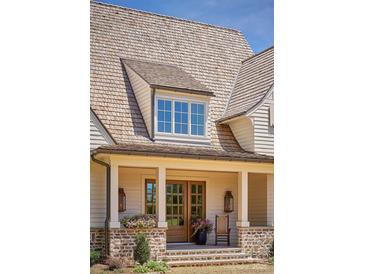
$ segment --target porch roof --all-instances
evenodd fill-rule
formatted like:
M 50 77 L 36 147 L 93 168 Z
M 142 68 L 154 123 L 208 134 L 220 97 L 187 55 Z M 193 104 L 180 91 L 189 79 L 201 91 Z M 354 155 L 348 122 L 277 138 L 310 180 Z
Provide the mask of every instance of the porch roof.
M 124 154 L 135 155 L 158 156 L 176 158 L 204 159 L 221 160 L 234 161 L 257 162 L 274 163 L 274 157 L 241 150 L 242 151 L 230 151 L 213 149 L 208 147 L 203 147 L 187 145 L 181 145 L 159 144 L 153 143 L 149 144 L 127 143 L 102 146 L 90 152 L 93 156 L 100 153 L 111 154 Z

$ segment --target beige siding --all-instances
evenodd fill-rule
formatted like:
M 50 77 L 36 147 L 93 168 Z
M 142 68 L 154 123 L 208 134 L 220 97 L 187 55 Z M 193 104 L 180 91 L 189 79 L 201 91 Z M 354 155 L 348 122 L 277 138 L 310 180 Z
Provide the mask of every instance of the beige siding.
M 241 117 L 237 119 L 230 122 L 229 121 L 229 125 L 235 137 L 242 148 L 248 151 L 254 151 L 254 134 L 252 122 L 248 117 Z
M 114 143 L 113 141 L 108 134 L 99 121 L 98 121 L 96 116 L 90 110 L 90 149 L 92 150 L 102 145 L 112 144 Z
M 269 126 L 269 110 L 270 106 L 273 102 L 272 97 L 268 97 L 262 105 L 251 114 L 248 116 L 253 119 L 254 123 L 254 137 L 255 147 L 254 151 L 261 154 L 274 155 L 274 127 Z
M 237 232 L 236 228 L 237 214 L 237 173 L 206 172 L 193 171 L 167 170 L 167 180 L 171 179 L 178 180 L 189 180 L 206 181 L 206 207 L 207 211 L 206 216 L 213 224 L 215 221 L 215 215 L 220 214 L 224 214 L 224 196 L 226 191 L 232 191 L 235 203 L 235 208 L 234 212 L 230 213 L 230 221 L 232 244 L 236 244 L 237 240 Z M 132 168 L 119 168 L 119 187 L 123 187 L 126 194 L 127 204 L 127 208 L 126 212 L 120 214 L 120 217 L 131 215 L 144 213 L 143 190 L 143 182 L 144 178 L 154 178 L 156 172 L 152 169 Z M 208 238 L 208 243 L 213 244 L 215 240 L 213 231 Z
M 151 118 L 151 110 L 152 106 L 151 99 L 151 90 L 149 85 L 138 75 L 131 69 L 127 66 L 126 67 L 125 65 L 128 76 L 130 82 L 141 112 L 147 128 L 149 135 L 152 136 Z
M 105 222 L 106 216 L 106 168 L 92 161 L 90 164 L 90 227 L 103 227 Z
M 267 224 L 271 226 L 275 225 L 274 224 L 274 175 L 267 175 Z
M 267 174 L 249 174 L 248 177 L 249 182 L 248 189 L 248 215 L 250 226 L 266 226 L 267 222 Z

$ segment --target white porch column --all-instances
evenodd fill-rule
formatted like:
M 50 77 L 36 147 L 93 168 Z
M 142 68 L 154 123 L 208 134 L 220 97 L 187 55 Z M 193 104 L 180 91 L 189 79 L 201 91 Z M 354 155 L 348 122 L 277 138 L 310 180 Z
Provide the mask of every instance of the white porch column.
M 156 207 L 157 213 L 158 223 L 158 227 L 165 228 L 167 227 L 166 216 L 166 168 L 162 166 L 161 166 L 157 168 L 157 184 L 156 188 L 157 198 L 157 209 Z
M 119 216 L 118 207 L 118 199 L 119 197 L 118 192 L 119 188 L 118 169 L 118 165 L 114 163 L 111 163 L 110 193 L 110 213 L 111 215 L 109 224 L 110 228 L 120 228 Z
M 274 175 L 272 174 L 268 174 L 267 177 L 267 225 L 270 226 L 274 226 Z
M 238 173 L 238 219 L 237 224 L 236 222 L 237 227 L 249 227 L 248 214 L 248 172 L 246 171 L 242 171 Z

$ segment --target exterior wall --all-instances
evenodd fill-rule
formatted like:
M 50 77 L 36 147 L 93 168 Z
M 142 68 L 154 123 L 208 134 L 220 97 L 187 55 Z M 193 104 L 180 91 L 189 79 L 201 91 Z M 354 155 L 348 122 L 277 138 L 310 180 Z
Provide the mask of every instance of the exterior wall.
M 267 228 L 269 227 L 239 227 L 238 230 L 239 247 L 241 247 L 243 252 L 250 257 L 255 258 L 268 258 L 268 252 L 272 243 L 274 239 L 274 227 Z
M 273 226 L 274 224 L 274 176 L 272 175 L 267 175 L 267 223 L 269 226 Z
M 254 138 L 254 133 L 253 128 L 252 121 L 250 118 L 244 117 L 240 117 L 239 119 L 233 120 L 233 121 L 229 123 L 229 125 L 235 137 L 239 143 L 242 148 L 249 151 L 254 151 L 254 145 L 255 147 Z
M 131 266 L 134 264 L 133 255 L 133 250 L 136 245 L 135 241 L 137 233 L 142 233 L 146 234 L 149 244 L 151 251 L 151 259 L 158 260 L 165 255 L 166 251 L 166 230 L 161 228 L 143 229 L 126 229 L 110 229 L 110 256 L 116 258 L 120 258 L 127 266 Z
M 104 227 L 106 216 L 106 168 L 92 161 L 90 163 L 90 224 L 91 228 Z
M 274 101 L 273 98 L 273 94 L 272 94 L 266 98 L 264 103 L 251 113 L 247 116 L 242 116 L 238 118 L 232 120 L 228 122 L 232 132 L 242 148 L 251 151 L 262 154 L 274 155 L 274 127 L 270 125 L 270 119 L 269 110 Z
M 131 69 L 127 66 L 126 67 L 125 65 L 128 76 L 130 82 L 137 101 L 148 131 L 149 135 L 152 136 L 151 121 L 151 110 L 152 106 L 151 101 L 151 89 L 149 85 L 139 76 Z
M 215 215 L 224 214 L 224 201 L 224 196 L 226 191 L 231 191 L 235 202 L 235 210 L 230 214 L 231 240 L 233 246 L 237 243 L 237 231 L 236 229 L 237 213 L 237 173 L 219 172 L 188 171 L 176 170 L 167 170 L 167 180 L 187 180 L 206 181 L 206 216 L 213 224 L 215 221 Z M 126 212 L 120 213 L 120 217 L 137 214 L 144 214 L 144 178 L 155 178 L 155 169 L 139 168 L 127 168 L 121 167 L 119 170 L 119 187 L 123 187 L 126 194 L 126 202 L 127 208 Z M 214 231 L 208 235 L 208 244 L 215 244 L 215 238 Z
M 248 176 L 248 218 L 251 226 L 266 226 L 267 224 L 267 174 L 249 173 Z
M 106 131 L 98 120 L 96 116 L 90 110 L 90 148 L 91 150 L 96 148 L 102 145 L 112 144 L 114 143 Z
M 105 229 L 103 228 L 91 228 L 90 231 L 90 249 L 93 250 L 101 251 L 102 254 L 105 254 Z
M 274 127 L 269 126 L 269 110 L 270 106 L 273 102 L 273 98 L 271 93 L 271 96 L 268 96 L 263 104 L 251 114 L 248 116 L 253 119 L 254 123 L 254 134 L 255 146 L 254 151 L 261 154 L 274 155 Z

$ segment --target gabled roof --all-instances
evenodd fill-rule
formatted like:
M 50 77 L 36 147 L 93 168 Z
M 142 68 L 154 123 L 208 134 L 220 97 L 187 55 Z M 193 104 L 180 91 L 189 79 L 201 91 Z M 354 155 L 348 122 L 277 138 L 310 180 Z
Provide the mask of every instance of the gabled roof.
M 270 91 L 274 84 L 274 47 L 271 47 L 258 54 L 247 59 L 243 62 L 239 72 L 227 106 L 224 115 L 217 122 L 222 122 L 240 115 L 244 115 L 262 101 Z
M 241 150 L 230 152 L 202 146 L 202 147 L 183 145 L 160 144 L 152 143 L 147 144 L 125 143 L 115 145 L 110 145 L 102 146 L 93 151 L 92 154 L 104 153 L 107 154 L 116 154 L 139 155 L 149 156 L 172 157 L 178 158 L 201 159 L 219 160 L 240 161 L 258 162 L 273 163 L 274 159 L 272 156 L 258 154 Z
M 142 154 L 178 157 L 222 159 L 230 160 L 239 159 L 243 161 L 273 161 L 272 157 L 260 155 L 244 151 L 239 145 L 228 125 L 221 125 L 213 122 L 222 116 L 242 61 L 254 55 L 244 37 L 239 31 L 192 21 L 135 10 L 103 3 L 91 2 L 90 35 L 90 103 L 92 109 L 115 141 L 115 145 L 98 148 L 91 153 L 110 151 L 108 153 Z M 211 145 L 194 146 L 167 144 L 156 144 L 150 138 L 122 60 L 139 60 L 148 63 L 168 65 L 175 67 L 174 73 L 180 73 L 180 69 L 191 77 L 189 85 L 184 82 L 184 88 L 203 89 L 214 94 L 210 101 L 209 109 Z M 162 79 L 165 85 L 171 85 L 168 79 Z M 132 70 L 133 63 L 129 62 Z
M 123 64 L 128 66 L 144 80 L 153 88 L 157 88 L 170 89 L 178 91 L 184 91 L 192 93 L 213 96 L 213 93 L 209 91 L 209 89 L 183 70 L 173 65 L 164 64 L 160 64 L 155 62 L 149 62 L 137 60 L 127 59 L 122 59 Z
M 91 107 L 110 134 L 117 143 L 131 142 L 135 143 L 148 144 L 152 142 L 150 138 L 125 69 L 120 59 L 134 59 L 171 65 L 175 66 L 183 70 L 214 93 L 215 97 L 211 97 L 209 112 L 211 120 L 211 144 L 209 148 L 222 151 L 242 151 L 228 125 L 221 125 L 214 123 L 223 113 L 242 60 L 254 55 L 244 37 L 239 31 L 192 21 L 154 14 L 102 3 L 91 2 L 90 33 L 90 101 Z

